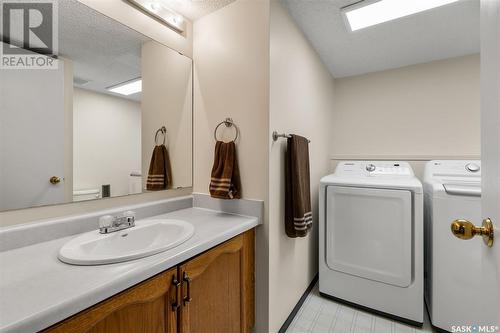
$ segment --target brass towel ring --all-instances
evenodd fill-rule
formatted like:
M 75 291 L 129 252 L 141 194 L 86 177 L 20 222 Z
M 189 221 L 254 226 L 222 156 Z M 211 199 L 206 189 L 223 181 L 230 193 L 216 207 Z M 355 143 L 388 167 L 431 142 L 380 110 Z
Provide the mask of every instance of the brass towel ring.
M 155 136 L 155 140 L 154 140 L 156 145 L 158 145 L 157 139 L 159 134 L 161 133 L 163 136 L 163 145 L 165 145 L 166 137 L 166 128 L 167 127 L 163 126 L 161 128 L 157 130 Z
M 229 128 L 230 127 L 234 127 L 235 129 L 235 136 L 233 140 L 231 141 L 235 142 L 239 135 L 239 129 L 233 121 L 232 118 L 226 118 L 225 120 L 219 123 L 216 127 L 214 131 L 214 137 L 215 141 L 218 141 L 217 136 L 217 131 L 221 125 L 225 124 L 224 125 Z

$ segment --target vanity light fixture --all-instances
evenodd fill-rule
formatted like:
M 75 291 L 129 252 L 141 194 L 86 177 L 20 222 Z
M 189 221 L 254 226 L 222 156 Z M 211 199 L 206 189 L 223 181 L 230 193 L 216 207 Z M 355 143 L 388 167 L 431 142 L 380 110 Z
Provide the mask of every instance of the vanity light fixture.
M 375 25 L 428 10 L 456 2 L 461 0 L 377 0 L 363 0 L 343 8 L 342 7 L 341 11 L 347 24 L 351 31 L 355 31 Z
M 185 20 L 183 16 L 174 12 L 164 4 L 162 0 L 125 0 L 137 8 L 143 11 L 147 14 L 155 18 L 168 26 L 176 31 L 180 33 L 184 32 L 185 28 Z
M 110 87 L 107 88 L 108 91 L 126 96 L 141 92 L 142 90 L 142 80 L 143 79 L 140 78 L 129 81 Z

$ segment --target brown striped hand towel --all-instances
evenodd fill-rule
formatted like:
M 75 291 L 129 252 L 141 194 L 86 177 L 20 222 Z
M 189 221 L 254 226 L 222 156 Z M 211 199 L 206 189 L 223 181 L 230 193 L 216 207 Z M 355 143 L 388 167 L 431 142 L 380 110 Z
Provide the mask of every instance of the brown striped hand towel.
M 312 226 L 312 217 L 310 193 L 310 174 L 308 142 L 306 138 L 296 135 L 292 135 L 287 141 L 287 148 L 285 162 L 285 230 L 287 235 L 292 238 L 301 237 L 305 237 Z
M 211 174 L 211 180 L 209 190 L 212 197 L 223 199 L 237 199 L 241 198 L 241 183 L 236 153 L 236 147 L 234 142 L 225 143 L 221 141 L 216 141 L 214 162 Z
M 152 191 L 164 190 L 169 188 L 172 184 L 172 175 L 170 161 L 168 151 L 165 145 L 158 145 L 154 148 L 150 164 L 148 176 L 146 184 L 146 189 Z

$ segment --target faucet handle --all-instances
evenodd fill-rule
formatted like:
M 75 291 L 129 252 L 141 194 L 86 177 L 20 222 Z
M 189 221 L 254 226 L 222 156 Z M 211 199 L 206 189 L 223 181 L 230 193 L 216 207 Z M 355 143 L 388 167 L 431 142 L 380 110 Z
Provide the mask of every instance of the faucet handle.
M 108 228 L 112 226 L 113 220 L 113 216 L 109 215 L 104 215 L 106 216 L 101 216 L 99 219 L 99 228 Z
M 124 212 L 123 215 L 125 217 L 134 218 L 134 220 L 136 216 L 136 212 L 131 210 Z
M 123 217 L 126 221 L 128 223 L 132 226 L 136 225 L 135 224 L 136 213 L 135 212 L 130 210 L 131 211 L 126 211 L 123 215 Z

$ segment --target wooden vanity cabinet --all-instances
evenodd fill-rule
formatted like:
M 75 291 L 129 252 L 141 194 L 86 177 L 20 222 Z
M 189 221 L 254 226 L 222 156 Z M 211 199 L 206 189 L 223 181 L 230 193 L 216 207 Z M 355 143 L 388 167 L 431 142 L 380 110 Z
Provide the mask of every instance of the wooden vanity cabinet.
M 233 239 L 179 266 L 179 276 L 182 280 L 182 291 L 183 297 L 179 320 L 180 333 L 227 333 L 250 332 L 254 324 L 254 234 L 253 230 Z
M 252 229 L 180 265 L 155 276 L 61 322 L 44 331 L 46 333 L 222 333 L 249 333 L 254 325 L 254 230 Z
M 177 311 L 173 311 L 171 305 L 176 299 L 176 289 L 172 282 L 177 276 L 177 269 L 173 268 L 149 279 L 78 314 L 50 328 L 44 332 L 57 333 L 123 333 L 127 332 L 162 333 L 177 333 Z

